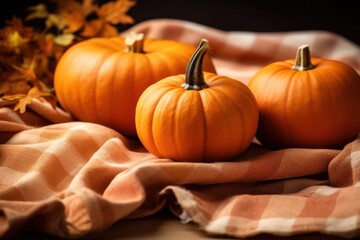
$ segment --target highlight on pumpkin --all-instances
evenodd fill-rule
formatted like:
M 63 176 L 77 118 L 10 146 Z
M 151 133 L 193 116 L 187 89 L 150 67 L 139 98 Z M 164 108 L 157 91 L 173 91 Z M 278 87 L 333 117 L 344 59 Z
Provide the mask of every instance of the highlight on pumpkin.
M 136 107 L 135 121 L 138 137 L 148 151 L 160 158 L 169 158 L 175 161 L 186 162 L 205 162 L 226 161 L 232 159 L 246 150 L 254 138 L 256 132 L 259 114 L 255 98 L 249 88 L 241 82 L 227 77 L 204 71 L 202 69 L 209 45 L 208 41 L 204 39 L 200 43 L 190 59 L 185 74 L 169 76 L 148 87 L 141 95 Z

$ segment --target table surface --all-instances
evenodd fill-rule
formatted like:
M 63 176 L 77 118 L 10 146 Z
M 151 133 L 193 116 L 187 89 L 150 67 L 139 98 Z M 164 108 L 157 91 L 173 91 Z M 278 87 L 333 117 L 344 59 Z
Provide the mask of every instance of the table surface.
M 163 209 L 161 212 L 149 217 L 138 219 L 124 219 L 117 222 L 111 227 L 103 232 L 90 234 L 78 240 L 121 240 L 125 239 L 128 240 L 170 240 L 220 240 L 220 239 L 224 240 L 235 239 L 227 236 L 214 236 L 207 234 L 203 231 L 201 231 L 195 223 L 182 224 L 176 216 L 169 211 Z M 246 239 L 279 239 L 304 240 L 308 239 L 315 240 L 319 239 L 324 240 L 338 240 L 343 238 L 318 234 L 309 234 L 305 235 L 299 235 L 287 237 L 283 237 L 268 235 L 259 235 Z M 15 239 L 30 240 L 54 240 L 58 238 L 43 234 L 27 233 L 29 232 L 16 236 Z

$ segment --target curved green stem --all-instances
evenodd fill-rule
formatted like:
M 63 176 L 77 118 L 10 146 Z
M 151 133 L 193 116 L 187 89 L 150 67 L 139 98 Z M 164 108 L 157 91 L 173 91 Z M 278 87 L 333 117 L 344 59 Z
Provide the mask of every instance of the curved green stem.
M 295 60 L 295 63 L 293 67 L 291 68 L 294 70 L 304 71 L 309 70 L 314 68 L 314 66 L 311 61 L 311 56 L 310 52 L 309 45 L 303 45 L 298 48 Z
M 144 53 L 143 47 L 144 43 L 144 34 L 142 33 L 137 33 L 131 32 L 130 35 L 125 38 L 125 43 L 126 47 L 125 51 L 127 52 L 140 53 Z
M 189 61 L 186 71 L 185 78 L 185 83 L 182 84 L 182 87 L 187 90 L 200 90 L 204 88 L 207 88 L 208 86 L 205 81 L 202 69 L 203 60 L 206 54 L 210 47 L 208 42 L 206 39 L 202 39 L 199 45 Z

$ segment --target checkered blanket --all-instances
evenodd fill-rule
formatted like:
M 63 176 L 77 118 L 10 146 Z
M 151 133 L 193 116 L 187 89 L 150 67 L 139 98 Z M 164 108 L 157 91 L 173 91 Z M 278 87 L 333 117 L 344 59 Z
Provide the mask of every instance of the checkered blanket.
M 274 150 L 266 149 L 254 142 L 246 152 L 228 162 L 202 163 L 191 163 L 175 162 L 170 159 L 160 159 L 147 152 L 139 142 L 128 139 L 112 129 L 96 124 L 76 121 L 61 109 L 54 109 L 47 104 L 34 100 L 24 115 L 13 111 L 11 103 L 0 102 L 0 238 L 14 236 L 17 232 L 28 229 L 43 232 L 62 237 L 77 237 L 106 229 L 121 219 L 146 217 L 168 206 L 182 222 L 194 221 L 202 232 L 243 238 L 260 234 L 289 235 L 316 233 L 346 237 L 360 236 L 360 137 L 350 142 L 342 149 L 304 149 L 298 148 Z M 293 58 L 298 46 L 309 43 L 313 56 L 340 60 L 347 63 L 360 73 L 360 47 L 337 35 L 328 32 L 314 31 L 276 33 L 226 32 L 185 21 L 162 19 L 140 23 L 122 34 L 132 31 L 143 32 L 150 38 L 168 38 L 197 45 L 202 38 L 208 39 L 212 49 L 211 53 L 218 73 L 246 83 L 257 70 L 271 62 Z

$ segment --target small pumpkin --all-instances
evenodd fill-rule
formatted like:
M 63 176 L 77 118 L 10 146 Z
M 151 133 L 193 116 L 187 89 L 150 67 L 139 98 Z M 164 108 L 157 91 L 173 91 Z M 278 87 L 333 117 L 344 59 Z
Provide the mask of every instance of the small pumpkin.
M 258 119 L 258 110 L 255 98 L 247 86 L 239 81 L 224 76 L 220 76 L 213 73 L 203 72 L 202 67 L 203 59 L 210 46 L 208 42 L 205 38 L 200 43 L 189 63 L 185 74 L 170 76 L 148 87 L 140 97 L 136 109 L 136 127 L 139 138 L 148 151 L 161 158 L 169 158 L 175 161 L 190 162 L 204 162 L 225 161 L 244 151 L 251 143 L 255 135 Z
M 150 85 L 165 77 L 184 72 L 188 62 L 196 47 L 191 45 L 170 40 L 144 39 L 143 34 L 133 34 L 125 38 L 121 37 L 109 38 L 95 38 L 81 42 L 68 49 L 59 61 L 56 67 L 54 79 L 54 85 L 57 97 L 62 107 L 79 120 L 98 123 L 112 128 L 129 137 L 136 137 L 135 120 L 135 110 L 137 101 L 142 92 Z M 216 71 L 210 58 L 206 58 L 204 62 L 204 68 L 212 73 Z
M 348 65 L 340 61 L 321 58 L 311 58 L 309 45 L 299 46 L 295 60 L 289 60 L 272 63 L 259 70 L 247 84 L 257 98 L 260 114 L 257 135 L 258 140 L 266 146 L 274 148 L 298 147 L 319 148 L 339 148 L 353 139 L 360 133 L 360 78 L 358 73 Z

